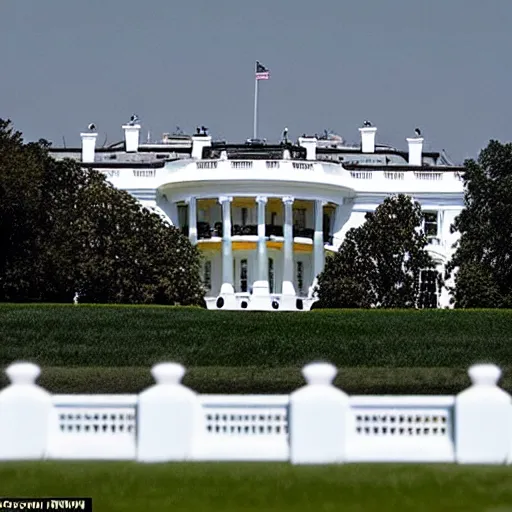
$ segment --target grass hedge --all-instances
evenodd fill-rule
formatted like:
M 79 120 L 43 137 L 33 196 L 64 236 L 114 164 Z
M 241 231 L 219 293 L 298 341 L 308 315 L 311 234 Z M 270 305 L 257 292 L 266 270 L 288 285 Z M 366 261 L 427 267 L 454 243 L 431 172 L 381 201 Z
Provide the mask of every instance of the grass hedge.
M 173 360 L 183 363 L 189 371 L 185 382 L 202 392 L 288 392 L 302 384 L 299 367 L 314 360 L 329 360 L 342 369 L 337 382 L 350 392 L 456 392 L 467 384 L 466 368 L 476 362 L 494 362 L 507 370 L 512 364 L 512 310 L 476 310 L 472 311 L 434 310 L 417 311 L 345 310 L 318 310 L 306 313 L 218 312 L 199 308 L 169 307 L 43 305 L 0 305 L 0 364 L 5 366 L 16 360 L 32 360 L 44 368 L 41 384 L 60 392 L 136 392 L 152 382 L 148 370 L 156 362 Z

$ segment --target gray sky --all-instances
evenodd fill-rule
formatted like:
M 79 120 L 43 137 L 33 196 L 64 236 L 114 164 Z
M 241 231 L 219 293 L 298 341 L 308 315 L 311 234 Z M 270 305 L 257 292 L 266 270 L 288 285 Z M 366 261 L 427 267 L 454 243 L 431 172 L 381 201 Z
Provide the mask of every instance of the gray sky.
M 178 126 L 191 133 L 198 124 L 207 124 L 213 136 L 239 142 L 252 135 L 255 60 L 259 60 L 271 70 L 271 80 L 260 82 L 259 135 L 275 141 L 287 125 L 291 136 L 333 129 L 348 141 L 360 140 L 357 129 L 366 118 L 378 127 L 377 142 L 406 147 L 405 139 L 417 125 L 422 129 L 429 150 L 445 149 L 456 162 L 475 155 L 492 138 L 508 141 L 512 132 L 511 100 L 512 76 L 510 57 L 512 16 L 512 0 L 317 0 L 116 0 L 0 0 L 0 117 L 10 118 L 28 140 L 46 138 L 61 146 L 64 135 L 68 146 L 80 144 L 79 133 L 91 122 L 96 122 L 102 144 L 106 132 L 109 144 L 122 139 L 121 125 L 135 112 L 141 118 L 144 140 L 149 128 L 154 139 Z

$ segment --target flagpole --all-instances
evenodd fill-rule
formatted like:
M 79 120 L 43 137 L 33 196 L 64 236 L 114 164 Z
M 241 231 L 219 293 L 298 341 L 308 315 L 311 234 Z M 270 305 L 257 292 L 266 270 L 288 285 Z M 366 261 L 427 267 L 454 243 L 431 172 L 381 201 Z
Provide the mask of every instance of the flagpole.
M 258 111 L 258 83 L 259 81 L 255 75 L 255 81 L 254 102 L 254 107 L 253 134 L 253 138 L 257 140 L 257 129 L 258 127 L 257 123 Z

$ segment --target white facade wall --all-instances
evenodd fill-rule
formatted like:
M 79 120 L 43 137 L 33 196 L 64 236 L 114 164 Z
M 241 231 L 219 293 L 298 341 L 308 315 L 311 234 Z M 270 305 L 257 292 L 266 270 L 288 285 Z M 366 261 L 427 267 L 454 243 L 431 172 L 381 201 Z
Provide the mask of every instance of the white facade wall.
M 185 160 L 169 163 L 162 169 L 143 171 L 138 170 L 104 171 L 114 186 L 126 190 L 146 204 L 158 207 L 173 225 L 179 226 L 178 206 L 196 200 L 197 221 L 209 222 L 211 228 L 223 218 L 219 198 L 227 196 L 234 199 L 231 203 L 231 225 L 243 226 L 242 208 L 247 208 L 246 225 L 257 226 L 257 208 L 256 197 L 261 196 L 268 199 L 265 209 L 265 224 L 284 225 L 284 209 L 281 199 L 290 196 L 294 199 L 293 208 L 306 208 L 305 227 L 311 230 L 315 228 L 315 200 L 334 206 L 329 234 L 333 237 L 325 246 L 325 250 L 337 250 L 349 229 L 363 225 L 367 211 L 374 211 L 388 196 L 401 193 L 407 194 L 420 203 L 424 211 L 437 212 L 438 235 L 427 248 L 438 264 L 438 269 L 444 272 L 444 266 L 450 258 L 458 235 L 450 233 L 450 226 L 463 207 L 463 185 L 457 172 L 431 170 L 427 171 L 415 167 L 408 171 L 378 170 L 347 171 L 341 164 L 315 161 L 307 162 L 286 160 L 267 162 L 263 160 L 232 161 L 222 160 Z M 294 285 L 297 289 L 296 261 L 304 261 L 304 288 L 310 299 L 315 278 L 313 274 L 314 262 L 313 238 L 294 238 L 294 243 L 311 244 L 311 253 L 295 252 L 293 259 Z M 206 255 L 212 262 L 211 297 L 217 296 L 222 286 L 222 256 L 208 251 Z M 248 261 L 248 278 L 251 283 L 256 279 L 257 265 L 257 251 L 246 253 L 234 250 L 235 273 L 239 272 L 236 262 L 245 257 Z M 274 293 L 281 294 L 283 248 L 279 251 L 268 248 L 268 256 L 273 255 L 275 284 Z M 257 243 L 258 238 L 255 232 L 251 235 L 233 236 L 231 242 L 244 241 Z M 440 306 L 449 306 L 449 296 L 444 289 Z M 272 200 L 280 201 L 272 220 Z M 201 205 L 201 199 L 215 200 L 216 204 Z M 242 206 L 237 206 L 237 199 L 250 200 Z M 199 239 L 200 247 L 205 249 L 208 243 Z M 270 237 L 282 243 L 284 237 Z M 211 238 L 218 244 L 222 239 Z

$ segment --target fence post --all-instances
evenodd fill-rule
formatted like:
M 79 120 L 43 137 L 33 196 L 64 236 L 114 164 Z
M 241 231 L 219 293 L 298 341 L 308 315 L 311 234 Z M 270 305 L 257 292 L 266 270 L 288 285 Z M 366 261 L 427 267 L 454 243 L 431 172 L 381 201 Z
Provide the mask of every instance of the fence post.
M 332 365 L 327 363 L 313 363 L 304 367 L 302 372 L 307 384 L 290 395 L 289 429 L 290 443 L 290 459 L 292 464 L 323 464 L 344 462 L 346 457 L 346 443 L 348 418 L 350 413 L 350 407 L 348 395 L 332 385 L 338 370 Z
M 0 460 L 34 460 L 43 459 L 46 455 L 49 425 L 53 404 L 51 394 L 37 385 L 36 381 L 40 374 L 40 369 L 37 365 L 27 362 L 18 362 L 11 365 L 5 370 L 11 384 L 0 392 Z
M 473 365 L 468 372 L 472 385 L 457 396 L 455 403 L 455 440 L 456 462 L 464 464 L 505 464 L 508 457 L 512 432 L 512 397 L 497 386 L 502 371 L 497 366 L 489 364 Z
M 137 461 L 145 462 L 183 461 L 191 458 L 192 449 L 202 409 L 197 394 L 180 383 L 186 371 L 182 365 L 175 363 L 162 363 L 153 367 L 151 372 L 156 384 L 141 393 L 138 402 L 138 434 Z

